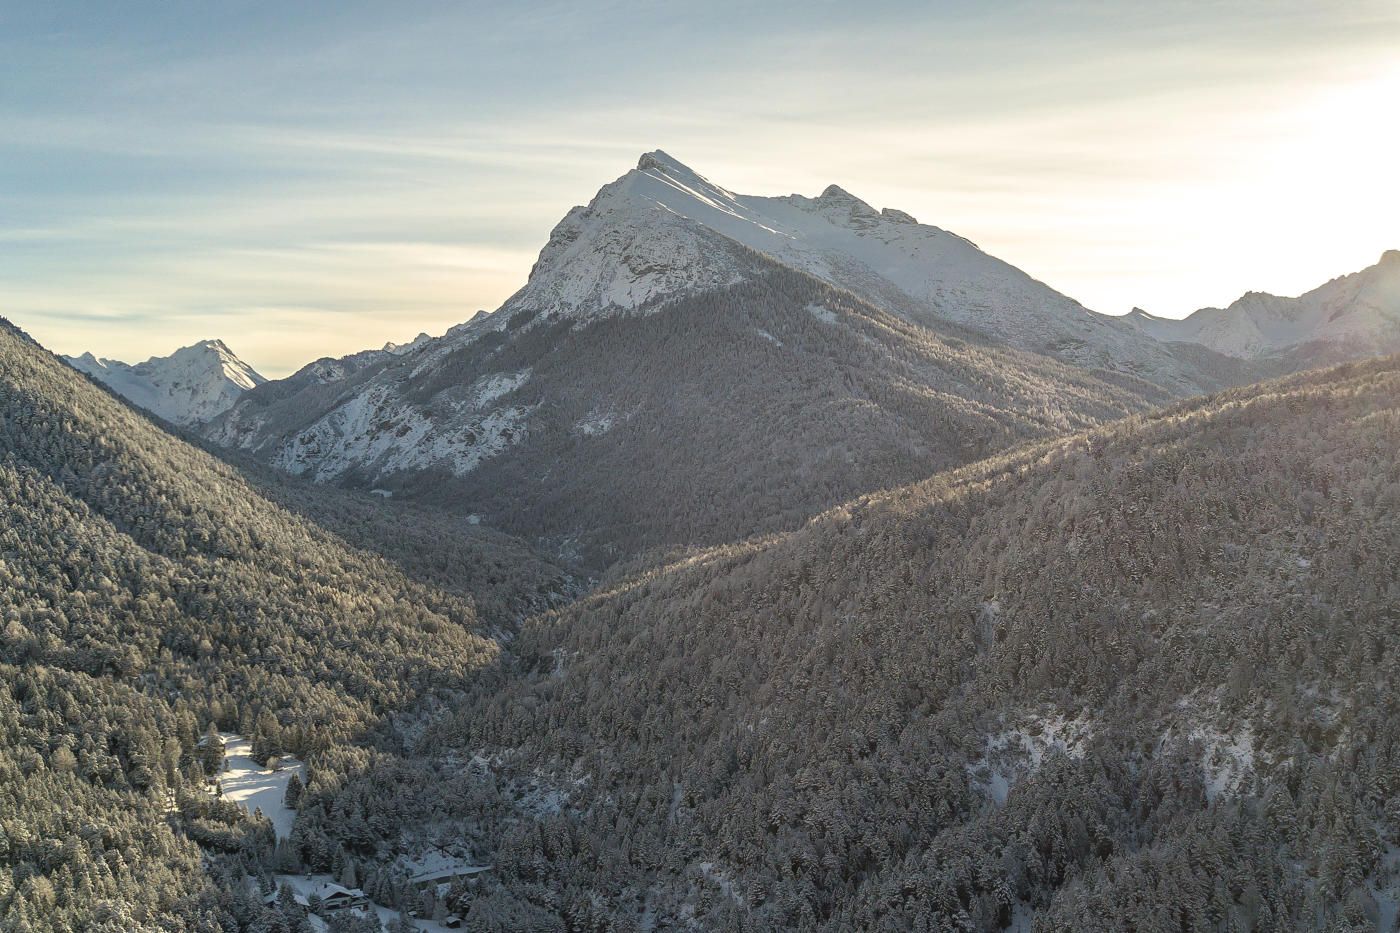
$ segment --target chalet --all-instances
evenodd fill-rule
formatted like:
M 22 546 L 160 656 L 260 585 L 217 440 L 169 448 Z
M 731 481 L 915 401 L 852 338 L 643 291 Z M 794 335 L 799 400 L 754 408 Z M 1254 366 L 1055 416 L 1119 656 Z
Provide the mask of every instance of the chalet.
M 370 903 L 367 897 L 361 889 L 348 889 L 338 884 L 327 883 L 315 892 L 320 899 L 320 913 L 325 914 L 334 914 L 357 908 L 368 908 Z
M 353 909 L 371 907 L 370 901 L 361 889 L 348 889 L 341 885 L 330 882 L 325 882 L 303 891 L 293 889 L 293 899 L 298 906 L 308 911 L 313 909 L 323 915 L 336 914 Z M 270 906 L 279 903 L 280 889 L 269 893 L 262 899 Z

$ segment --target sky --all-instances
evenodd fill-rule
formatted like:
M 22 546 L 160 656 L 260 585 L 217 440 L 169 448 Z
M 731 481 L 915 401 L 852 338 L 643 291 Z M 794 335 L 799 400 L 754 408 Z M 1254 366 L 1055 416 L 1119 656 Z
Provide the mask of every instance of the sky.
M 658 147 L 725 187 L 748 194 L 818 193 L 829 183 L 957 233 L 1097 310 L 1118 315 L 1136 306 L 1173 318 L 1256 290 L 1295 295 L 1400 248 L 1400 6 L 1393 0 L 1338 2 L 859 2 L 555 3 L 157 2 L 91 3 L 0 0 L 0 311 L 53 350 L 136 361 L 216 336 L 266 376 L 283 376 L 310 360 L 441 332 L 517 290 L 557 220 Z

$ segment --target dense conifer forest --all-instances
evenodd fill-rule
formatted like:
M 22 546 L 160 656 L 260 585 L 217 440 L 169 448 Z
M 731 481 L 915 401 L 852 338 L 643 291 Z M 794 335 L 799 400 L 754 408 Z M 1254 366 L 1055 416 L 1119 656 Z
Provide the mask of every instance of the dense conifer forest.
M 615 566 L 583 596 L 583 579 L 500 533 L 421 508 L 278 478 L 257 465 L 223 462 L 132 410 L 6 325 L 0 332 L 0 613 L 0 930 L 298 932 L 315 926 L 278 877 L 307 872 L 338 879 L 405 918 L 459 916 L 468 930 L 1394 930 L 1400 853 L 1400 739 L 1395 692 L 1400 595 L 1400 358 L 1352 364 L 1232 391 L 1042 441 L 832 508 L 793 530 Z M 255 757 L 297 755 L 308 769 L 286 796 L 296 818 L 280 842 L 271 822 L 209 792 L 211 728 L 250 736 Z M 404 867 L 438 851 L 486 868 L 424 889 Z M 374 929 L 375 920 L 344 914 L 328 930 Z
M 1029 922 L 1034 930 L 1364 930 L 1393 927 L 1400 803 L 1396 692 L 1400 588 L 1400 360 L 1392 357 L 1227 393 L 1038 445 L 835 509 L 793 533 L 698 553 L 666 567 L 619 573 L 575 606 L 527 623 L 501 668 L 488 670 L 456 713 L 436 722 L 388 787 L 369 775 L 340 792 L 370 819 L 379 807 L 457 818 L 493 845 L 498 896 L 565 929 L 621 929 L 643 921 L 709 929 L 992 930 Z M 442 774 L 469 760 L 470 773 L 443 784 Z
M 433 570 L 412 557 L 413 538 L 400 538 L 396 563 L 360 548 L 264 495 L 233 468 L 174 438 L 55 359 L 6 323 L 0 332 L 0 615 L 0 930 L 214 930 L 256 919 L 262 904 L 236 906 L 201 867 L 201 843 L 216 865 L 270 855 L 267 829 L 204 793 L 197 743 L 210 724 L 252 736 L 257 748 L 311 757 L 388 740 L 386 718 L 454 697 L 499 651 L 468 596 L 414 579 Z M 524 596 L 495 595 L 502 605 L 523 605 L 560 578 L 553 576 L 520 583 Z M 339 502 L 332 526 L 376 521 Z M 472 555 L 484 547 L 474 539 L 447 552 Z M 428 526 L 439 542 L 446 528 Z M 524 562 L 520 573 L 545 564 Z

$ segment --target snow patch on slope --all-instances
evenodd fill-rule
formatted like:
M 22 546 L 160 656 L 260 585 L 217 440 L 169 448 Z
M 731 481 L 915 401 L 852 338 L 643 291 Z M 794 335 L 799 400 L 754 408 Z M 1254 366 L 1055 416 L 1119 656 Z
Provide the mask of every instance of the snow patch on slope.
M 475 407 L 481 408 L 523 386 L 530 377 L 529 368 L 513 373 L 499 373 L 483 376 L 474 383 L 469 393 Z
M 403 471 L 445 467 L 456 475 L 464 474 L 523 438 L 527 409 L 506 406 L 475 416 L 457 416 L 449 427 L 433 419 L 418 408 L 395 399 L 388 386 L 377 385 L 357 394 L 285 443 L 273 458 L 274 467 L 321 482 L 332 480 L 353 469 L 368 469 L 376 477 Z
M 611 412 L 590 412 L 588 416 L 578 422 L 575 427 L 578 432 L 586 436 L 599 436 L 607 433 L 614 427 L 616 416 Z
M 1029 716 L 1018 726 L 987 736 L 984 756 L 968 766 L 968 772 L 986 796 L 999 806 L 1004 804 L 1011 788 L 1021 780 L 1039 770 L 1047 757 L 1054 754 L 1064 754 L 1074 758 L 1082 758 L 1087 744 L 1094 734 L 1092 722 L 1084 715 L 1069 719 L 1062 714 Z
M 1207 801 L 1213 802 L 1223 794 L 1228 795 L 1238 791 L 1246 779 L 1255 772 L 1256 756 L 1252 731 L 1247 724 L 1235 733 L 1226 733 L 1208 725 L 1196 726 L 1189 734 L 1189 740 L 1201 743 L 1203 751 L 1201 762 Z

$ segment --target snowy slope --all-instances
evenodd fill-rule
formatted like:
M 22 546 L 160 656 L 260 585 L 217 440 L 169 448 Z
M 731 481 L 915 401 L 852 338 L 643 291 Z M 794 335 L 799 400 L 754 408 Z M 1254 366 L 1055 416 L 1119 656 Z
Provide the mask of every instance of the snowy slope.
M 307 478 L 447 503 L 568 553 L 579 543 L 600 561 L 644 546 L 684 544 L 797 520 L 819 506 L 968 460 L 1021 439 L 1097 423 L 1167 400 L 1236 383 L 1243 365 L 1203 349 L 1155 341 L 1129 322 L 1094 313 L 963 239 L 894 210 L 878 211 L 834 185 L 815 198 L 742 196 L 717 186 L 663 153 L 653 152 L 557 224 L 524 286 L 492 314 L 479 313 L 440 337 L 313 363 L 294 375 L 251 392 L 204 428 L 206 438 Z
M 239 358 L 220 340 L 207 340 L 178 350 L 166 357 L 155 357 L 134 365 L 111 359 L 99 359 L 89 352 L 77 357 L 64 357 L 70 365 L 100 381 L 132 403 L 176 424 L 187 425 L 206 422 L 231 407 L 242 393 L 268 381 Z
M 404 356 L 391 356 L 341 378 L 320 380 L 310 373 L 257 388 L 204 428 L 205 437 L 295 475 L 440 505 L 543 544 L 561 556 L 598 567 L 648 548 L 721 541 L 792 524 L 837 501 L 963 462 L 1023 440 L 1119 418 L 1172 396 L 1142 383 L 1121 384 L 1050 359 L 986 342 L 950 322 L 918 326 L 819 280 L 734 244 L 734 257 L 744 256 L 746 282 L 677 297 L 637 314 L 530 315 L 527 307 L 483 317 Z
M 1124 371 L 1181 392 L 1206 388 L 1189 364 L 1124 320 L 1094 312 L 961 237 L 890 208 L 879 211 L 834 184 L 814 198 L 797 195 L 770 197 L 736 194 L 713 183 L 661 151 L 643 154 L 636 168 L 602 189 L 588 206 L 574 208 L 554 230 L 525 286 L 504 305 L 496 327 L 521 310 L 580 317 L 653 305 L 693 292 L 748 279 L 752 263 L 732 243 L 762 252 L 785 265 L 852 291 L 868 302 L 914 322 L 951 321 L 982 332 L 1019 349 L 1048 354 L 1079 365 Z
M 1230 356 L 1247 359 L 1269 357 L 1312 344 L 1325 345 L 1336 354 L 1369 355 L 1400 346 L 1400 251 L 1385 252 L 1378 263 L 1361 271 L 1335 279 L 1299 297 L 1281 297 L 1259 292 L 1249 292 L 1226 308 L 1204 308 L 1181 320 L 1159 318 L 1137 309 L 1124 318 L 1145 333 L 1162 341 L 1196 343 Z

